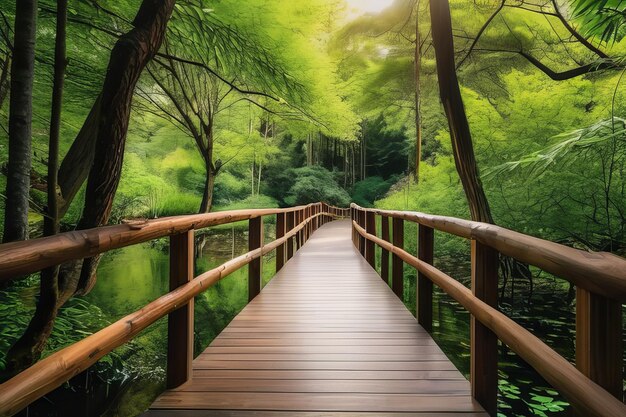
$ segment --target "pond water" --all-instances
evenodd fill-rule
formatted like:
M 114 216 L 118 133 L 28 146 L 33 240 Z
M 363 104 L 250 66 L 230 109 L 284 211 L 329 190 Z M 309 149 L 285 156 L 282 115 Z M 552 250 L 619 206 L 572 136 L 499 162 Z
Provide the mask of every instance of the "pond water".
M 31 406 L 21 415 L 74 417 L 107 416 L 129 417 L 139 415 L 164 388 L 167 323 L 162 319 L 142 333 L 132 342 L 104 358 L 98 364 Z M 92 332 L 138 309 L 167 292 L 168 285 L 168 253 L 167 240 L 127 248 L 106 254 L 98 268 L 98 281 L 93 291 L 82 300 L 90 309 L 89 318 L 99 317 L 87 331 Z M 509 285 L 500 306 L 503 311 L 572 362 L 574 355 L 574 306 L 568 298 L 568 287 L 562 282 L 548 277 L 538 278 L 531 298 L 527 283 L 517 283 L 512 297 Z M 541 377 L 505 346 L 501 346 L 499 362 L 500 381 L 499 416 L 565 416 L 569 405 Z M 195 353 L 199 354 L 247 303 L 247 269 L 243 268 L 220 282 L 195 299 Z M 433 336 L 451 360 L 465 375 L 469 377 L 469 315 L 462 307 L 440 291 L 435 290 Z M 203 272 L 247 251 L 247 236 L 242 230 L 213 230 L 208 236 L 196 260 L 196 273 Z M 456 258 L 438 258 L 435 266 L 467 285 L 469 281 L 469 262 L 460 262 Z M 415 313 L 415 271 L 406 266 L 404 303 Z M 271 278 L 274 266 L 272 255 L 264 258 L 264 284 Z M 36 292 L 35 288 L 22 288 L 19 294 L 21 300 L 32 305 Z M 271 226 L 266 231 L 266 241 L 273 240 Z M 82 306 L 70 304 L 70 309 Z

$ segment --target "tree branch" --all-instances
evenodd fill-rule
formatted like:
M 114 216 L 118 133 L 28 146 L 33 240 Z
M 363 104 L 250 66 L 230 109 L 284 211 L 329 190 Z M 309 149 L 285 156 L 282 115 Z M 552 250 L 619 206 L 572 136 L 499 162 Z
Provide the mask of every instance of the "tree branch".
M 466 54 L 456 65 L 456 69 L 457 71 L 460 67 L 470 55 L 473 50 L 484 32 L 491 23 L 500 12 L 504 8 L 506 0 L 501 0 L 500 4 L 497 8 L 485 22 L 478 32 Z

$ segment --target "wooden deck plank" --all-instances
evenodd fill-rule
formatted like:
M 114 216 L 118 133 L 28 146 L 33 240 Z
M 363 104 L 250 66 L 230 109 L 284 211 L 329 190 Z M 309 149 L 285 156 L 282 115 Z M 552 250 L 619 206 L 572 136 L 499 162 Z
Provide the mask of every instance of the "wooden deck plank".
M 224 379 L 231 378 L 240 379 L 244 378 L 253 379 L 279 379 L 283 380 L 302 379 L 308 380 L 325 379 L 341 380 L 346 379 L 352 380 L 365 379 L 371 380 L 375 379 L 386 380 L 419 380 L 423 379 L 434 380 L 461 380 L 467 382 L 462 374 L 456 370 L 429 370 L 415 371 L 401 370 L 397 371 L 383 370 L 289 370 L 253 370 L 247 369 L 243 370 L 229 369 L 225 370 L 217 369 L 196 369 L 193 374 L 194 378 L 213 378 Z
M 187 384 L 174 391 L 199 392 L 268 392 L 319 393 L 372 393 L 381 394 L 385 393 L 394 394 L 435 394 L 458 395 L 470 395 L 470 387 L 466 380 L 388 380 L 383 383 L 379 380 L 360 379 L 356 380 L 344 379 L 340 380 L 334 379 L 318 379 L 314 380 L 304 379 L 293 380 L 279 379 L 231 379 L 223 380 L 212 378 L 198 378 L 191 384 Z
M 388 412 L 383 413 L 377 412 L 319 412 L 275 411 L 239 410 L 212 410 L 208 414 L 206 410 L 188 410 L 169 409 L 165 410 L 152 410 L 145 416 L 154 417 L 488 417 L 488 414 L 483 412 L 443 413 L 423 412 L 396 413 Z
M 153 405 L 154 409 L 183 408 L 189 409 L 266 410 L 321 411 L 415 412 L 477 412 L 482 410 L 478 404 L 474 402 L 470 396 L 462 396 L 427 394 L 411 394 L 307 393 L 227 392 L 198 392 L 168 391 L 159 398 Z
M 352 246 L 349 221 L 338 221 L 326 225 L 317 231 L 261 292 L 229 325 L 193 363 L 193 378 L 187 384 L 164 393 L 155 402 L 146 417 L 252 416 L 257 417 L 286 416 L 303 417 L 432 416 L 437 417 L 486 416 L 483 409 L 471 398 L 469 384 L 385 283 Z

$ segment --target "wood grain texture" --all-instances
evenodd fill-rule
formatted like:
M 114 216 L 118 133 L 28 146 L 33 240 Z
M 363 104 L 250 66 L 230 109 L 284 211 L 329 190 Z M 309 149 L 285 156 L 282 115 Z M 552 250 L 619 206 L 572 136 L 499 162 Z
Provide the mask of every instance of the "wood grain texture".
M 618 302 L 589 292 L 583 289 L 577 288 L 576 295 L 576 366 L 582 373 L 601 386 L 621 401 L 623 401 L 623 376 L 622 305 Z
M 158 320 L 192 301 L 194 297 L 205 291 L 217 282 L 262 256 L 273 251 L 304 228 L 312 219 L 310 218 L 296 226 L 282 237 L 257 249 L 234 258 L 229 261 L 198 276 L 146 305 L 141 309 L 129 314 L 101 330 L 46 357 L 4 383 L 0 384 L 0 416 L 12 416 L 37 399 L 48 393 L 98 361 L 102 357 L 133 339 L 137 334 Z
M 376 416 L 397 413 L 436 416 L 452 412 L 459 416 L 485 415 L 483 409 L 471 397 L 470 385 L 375 271 L 353 246 L 350 233 L 350 221 L 335 221 L 320 227 L 262 291 L 229 325 L 193 363 L 193 377 L 190 382 L 159 397 L 145 416 L 159 416 L 159 410 L 171 410 L 173 416 L 186 416 L 187 410 L 227 410 L 235 415 L 240 413 L 281 412 L 293 415 Z
M 277 411 L 235 410 L 211 410 L 209 415 L 206 410 L 180 410 L 169 409 L 165 410 L 151 410 L 143 416 L 156 417 L 209 417 L 249 417 L 488 417 L 487 413 L 479 412 L 446 413 L 420 412 L 399 413 L 361 412 L 321 412 L 317 411 L 311 412 Z
M 418 271 L 417 280 L 417 317 L 418 321 L 426 331 L 431 332 L 433 319 L 433 284 L 424 274 Z M 423 261 L 432 265 L 434 257 L 434 230 L 428 226 L 418 225 L 418 258 Z
M 502 254 L 532 265 L 575 284 L 576 286 L 617 301 L 626 302 L 626 259 L 608 252 L 592 252 L 580 250 L 553 242 L 530 236 L 494 225 L 449 217 L 416 212 L 370 209 L 364 209 L 352 203 L 357 212 L 372 212 L 395 219 L 401 219 L 424 225 L 443 232 L 478 241 L 493 248 Z M 358 233 L 357 238 L 363 239 Z
M 278 239 L 284 236 L 285 232 L 286 224 L 286 213 L 278 213 L 276 216 L 276 238 Z M 275 271 L 278 272 L 283 266 L 285 262 L 286 248 L 286 244 L 281 244 L 283 245 L 278 246 L 276 250 Z M 314 222 L 318 221 L 317 217 Z
M 194 299 L 190 301 L 168 315 L 168 341 L 166 387 L 175 388 L 191 379 L 193 352 L 194 320 Z M 173 291 L 192 280 L 194 271 L 194 231 L 190 231 L 170 237 L 170 291 Z
M 71 260 L 87 258 L 115 249 L 121 248 L 176 234 L 223 224 L 227 224 L 280 213 L 290 214 L 292 219 L 295 211 L 301 211 L 304 206 L 283 209 L 258 209 L 226 211 L 203 214 L 168 217 L 151 220 L 129 222 L 129 223 L 63 233 L 52 236 L 4 244 L 0 244 L 0 281 L 7 281 Z
M 392 283 L 391 285 L 395 294 L 401 299 L 403 299 L 404 285 L 404 265 L 402 260 L 396 255 L 392 253 Z M 392 238 L 394 247 L 403 248 L 404 246 L 404 224 L 403 220 L 394 218 L 392 221 Z
M 249 301 L 255 298 L 259 293 L 261 289 L 261 273 L 262 263 L 260 257 L 251 261 L 248 266 L 248 297 Z M 255 251 L 263 245 L 263 222 L 261 217 L 249 219 L 248 242 L 248 251 Z
M 497 412 L 498 378 L 498 338 L 490 329 L 481 323 L 472 316 L 470 326 L 471 351 L 470 362 L 470 378 L 473 397 L 480 403 L 491 416 L 496 416 Z M 499 257 L 497 252 L 491 248 L 473 240 L 471 246 L 471 283 L 473 295 L 492 307 L 497 309 L 498 287 L 498 277 Z
M 389 283 L 389 252 L 385 249 L 381 249 L 381 277 L 384 282 Z M 389 241 L 390 237 L 389 224 L 389 218 L 385 216 L 381 216 L 381 238 L 386 241 Z
M 589 379 L 564 358 L 527 330 L 499 311 L 473 295 L 472 291 L 451 277 L 400 248 L 396 247 L 373 235 L 368 235 L 365 229 L 353 222 L 354 229 L 366 239 L 372 240 L 417 269 L 470 312 L 474 318 L 495 333 L 502 342 L 507 345 L 531 366 L 566 398 L 584 416 L 602 416 L 609 417 L 626 415 L 626 406 L 596 383 Z

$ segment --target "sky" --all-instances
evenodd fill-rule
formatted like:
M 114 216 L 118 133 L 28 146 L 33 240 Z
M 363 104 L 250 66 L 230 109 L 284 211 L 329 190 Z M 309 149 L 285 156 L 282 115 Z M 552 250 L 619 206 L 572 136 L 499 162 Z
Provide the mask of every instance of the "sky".
M 392 4 L 394 0 L 346 0 L 349 7 L 359 14 L 371 13 L 375 13 L 379 12 Z

